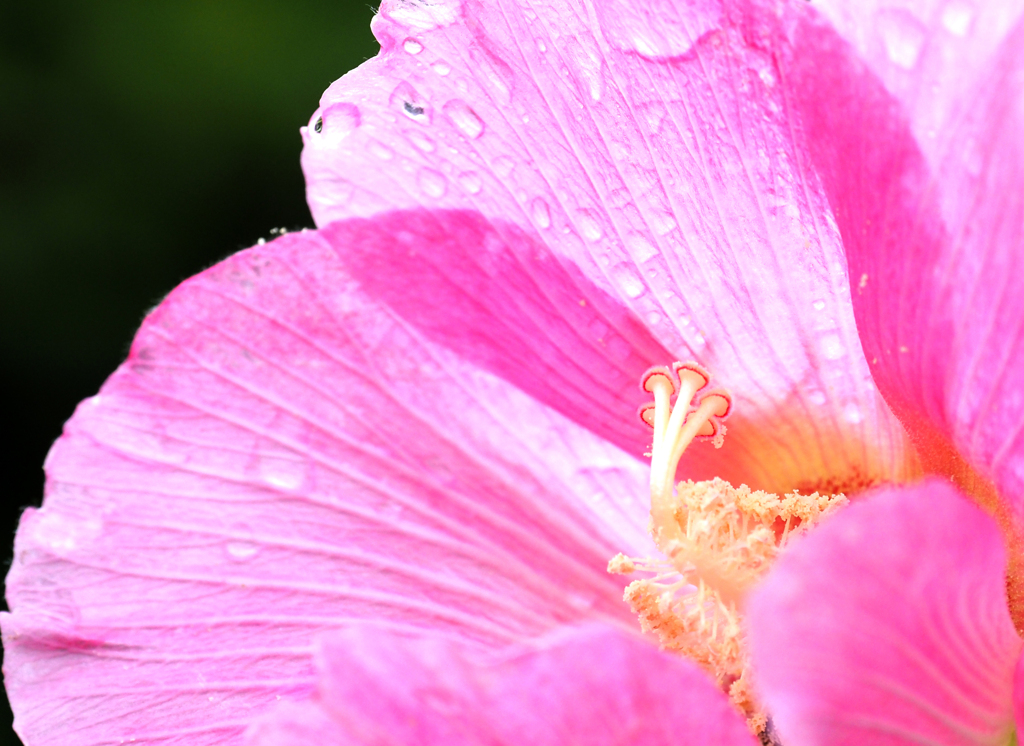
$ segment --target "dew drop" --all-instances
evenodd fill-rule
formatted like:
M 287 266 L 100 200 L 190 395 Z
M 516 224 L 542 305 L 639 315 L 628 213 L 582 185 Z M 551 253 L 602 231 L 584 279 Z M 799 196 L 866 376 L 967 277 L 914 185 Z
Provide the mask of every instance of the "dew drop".
M 510 175 L 515 166 L 514 160 L 507 156 L 500 156 L 493 161 L 492 166 L 495 172 L 500 178 L 504 178 Z
M 626 238 L 626 244 L 635 261 L 642 264 L 657 255 L 658 251 L 654 244 L 643 234 L 636 232 L 631 232 Z
M 582 210 L 577 213 L 579 226 L 584 238 L 592 242 L 599 241 L 603 236 L 603 230 L 600 223 L 591 211 L 587 210 Z
M 836 360 L 840 359 L 846 355 L 846 351 L 838 335 L 827 335 L 822 341 L 821 346 L 823 356 L 828 360 Z
M 446 194 L 447 188 L 447 180 L 445 176 L 436 170 L 429 168 L 421 168 L 417 177 L 417 181 L 421 190 L 428 196 L 434 198 L 441 198 Z
M 453 99 L 444 104 L 443 111 L 457 129 L 471 139 L 479 138 L 484 130 L 484 123 L 469 105 L 461 99 Z
M 577 610 L 585 612 L 592 609 L 596 603 L 595 595 L 573 592 L 566 594 L 566 599 L 570 605 Z
M 370 142 L 369 147 L 370 151 L 378 158 L 382 160 L 391 160 L 395 153 L 386 145 L 378 141 L 374 140 Z
M 676 229 L 678 224 L 672 212 L 668 211 L 656 211 L 651 219 L 650 224 L 656 235 L 660 236 L 664 236 Z
M 95 518 L 87 519 L 74 518 L 57 513 L 41 511 L 36 517 L 30 529 L 32 537 L 35 541 L 46 546 L 49 551 L 63 557 L 81 546 L 91 544 L 99 535 L 103 528 L 103 522 Z
M 405 134 L 415 147 L 422 152 L 431 153 L 436 149 L 435 141 L 418 129 L 410 129 Z
M 448 75 L 451 71 L 450 66 L 443 62 L 439 61 L 432 64 L 432 69 L 439 75 L 443 77 Z
M 920 22 L 906 10 L 893 10 L 880 13 L 878 19 L 878 26 L 888 58 L 899 67 L 909 70 L 915 68 L 926 38 L 926 31 Z
M 337 103 L 328 106 L 318 113 L 311 129 L 315 134 L 312 141 L 314 145 L 335 145 L 347 137 L 358 128 L 361 122 L 361 115 L 358 107 L 350 103 Z
M 266 485 L 283 490 L 294 490 L 302 484 L 304 477 L 304 468 L 301 464 L 281 459 L 263 459 L 260 464 L 260 476 Z
M 390 103 L 393 108 L 401 112 L 409 118 L 422 124 L 429 124 L 432 117 L 431 107 L 407 82 L 401 82 L 394 90 L 390 98 Z
M 639 297 L 645 293 L 645 286 L 632 265 L 625 263 L 621 263 L 612 268 L 611 272 L 612 278 L 615 283 L 629 298 L 634 299 Z
M 964 36 L 968 31 L 975 12 L 974 8 L 969 4 L 960 0 L 953 0 L 944 9 L 941 18 L 941 22 L 948 32 L 959 37 Z
M 546 201 L 542 197 L 537 197 L 531 202 L 530 207 L 532 217 L 537 226 L 543 229 L 549 228 L 551 224 L 551 220 L 549 207 Z
M 407 38 L 403 44 L 404 51 L 412 55 L 416 55 L 423 51 L 423 46 L 416 38 Z
M 352 183 L 339 177 L 340 178 L 325 179 L 321 181 L 324 196 L 331 204 L 340 206 L 349 204 L 355 192 L 355 188 Z
M 686 3 L 670 3 L 678 19 L 666 20 L 663 11 L 652 11 L 648 5 L 627 0 L 607 0 L 595 5 L 600 25 L 610 43 L 623 51 L 635 53 L 652 60 L 663 60 L 681 56 L 690 52 L 696 40 L 721 26 L 722 4 L 716 0 L 692 0 Z
M 819 311 L 824 310 L 826 304 L 824 300 L 815 300 L 812 304 L 814 310 Z
M 852 424 L 859 424 L 863 419 L 863 415 L 858 405 L 851 402 L 846 405 L 843 412 L 845 420 Z
M 478 194 L 482 188 L 482 181 L 479 175 L 473 171 L 468 171 L 460 174 L 457 178 L 459 182 L 468 193 L 472 194 Z
M 479 47 L 473 46 L 470 50 L 470 57 L 475 67 L 475 71 L 489 86 L 493 92 L 497 94 L 500 101 L 507 103 L 511 100 L 511 93 L 514 77 L 511 69 L 507 63 L 497 57 L 491 52 Z
M 259 553 L 259 546 L 246 542 L 236 542 L 230 542 L 225 545 L 225 549 L 229 556 L 236 560 L 243 561 L 250 559 Z

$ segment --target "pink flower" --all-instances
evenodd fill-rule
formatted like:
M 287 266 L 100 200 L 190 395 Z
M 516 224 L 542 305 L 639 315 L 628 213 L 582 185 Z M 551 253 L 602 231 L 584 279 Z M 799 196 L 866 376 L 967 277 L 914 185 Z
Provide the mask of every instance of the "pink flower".
M 488 714 L 459 737 L 508 727 L 514 713 L 531 712 L 518 736 L 546 722 L 574 730 L 610 712 L 632 717 L 644 739 L 706 726 L 708 742 L 744 740 L 719 694 L 686 663 L 636 646 L 636 620 L 621 600 L 623 581 L 604 572 L 613 554 L 647 555 L 647 431 L 636 417 L 638 377 L 648 366 L 696 358 L 733 394 L 728 446 L 689 449 L 680 473 L 773 490 L 848 491 L 914 479 L 926 470 L 950 476 L 997 515 L 1017 560 L 1024 480 L 1020 266 L 1024 225 L 1021 81 L 1024 28 L 1019 0 L 976 7 L 963 1 L 861 4 L 713 0 L 636 2 L 385 0 L 373 25 L 383 53 L 332 85 L 303 135 L 309 201 L 319 228 L 240 253 L 181 285 L 144 321 L 125 364 L 75 414 L 48 458 L 45 506 L 22 518 L 3 621 L 6 685 L 27 746 L 108 743 L 240 744 L 244 729 L 286 699 L 316 697 L 261 720 L 253 739 L 303 735 L 279 725 L 298 711 L 355 731 L 385 723 L 392 739 L 409 712 L 425 719 L 414 738 L 453 738 L 401 681 L 441 675 L 438 693 L 453 711 Z M 1009 674 L 1020 648 L 1000 599 L 1001 545 L 989 520 L 935 482 L 853 506 L 793 548 L 751 602 L 751 642 L 766 701 L 788 746 L 816 742 L 959 743 L 1008 732 Z M 382 694 L 377 721 L 339 711 L 335 694 L 358 683 Z M 663 682 L 624 698 L 620 681 Z M 539 703 L 526 695 L 541 681 L 558 695 Z M 824 626 L 808 610 L 812 603 L 837 621 Z

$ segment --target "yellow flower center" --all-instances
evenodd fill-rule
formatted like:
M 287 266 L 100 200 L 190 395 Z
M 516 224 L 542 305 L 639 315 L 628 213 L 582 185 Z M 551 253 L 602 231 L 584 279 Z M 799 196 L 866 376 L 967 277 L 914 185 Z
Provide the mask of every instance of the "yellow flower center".
M 663 648 L 692 659 L 710 673 L 744 715 L 754 732 L 767 739 L 767 718 L 752 693 L 742 619 L 743 602 L 748 591 L 767 571 L 777 555 L 791 538 L 805 531 L 847 502 L 843 494 L 829 495 L 790 493 L 783 497 L 742 486 L 735 488 L 723 480 L 675 482 L 675 473 L 683 452 L 696 439 L 711 440 L 716 448 L 722 447 L 732 397 L 726 391 L 708 388 L 712 377 L 696 363 L 675 363 L 670 367 L 658 366 L 647 371 L 641 381 L 642 389 L 654 395 L 654 402 L 640 408 L 640 416 L 654 431 L 651 453 L 651 510 L 650 533 L 663 557 L 637 559 L 619 554 L 608 563 L 609 572 L 620 574 L 642 573 L 649 576 L 630 583 L 623 596 L 638 616 L 643 631 L 656 633 Z

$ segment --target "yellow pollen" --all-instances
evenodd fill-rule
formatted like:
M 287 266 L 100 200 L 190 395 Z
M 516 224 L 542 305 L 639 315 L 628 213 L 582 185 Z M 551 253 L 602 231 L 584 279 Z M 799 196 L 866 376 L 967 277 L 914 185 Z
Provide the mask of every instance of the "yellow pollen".
M 690 658 L 706 670 L 746 717 L 753 732 L 767 739 L 767 719 L 752 690 L 743 628 L 742 605 L 751 587 L 762 578 L 786 543 L 848 502 L 842 494 L 828 495 L 791 493 L 781 497 L 742 485 L 737 488 L 722 480 L 675 483 L 675 472 L 683 452 L 694 439 L 708 439 L 721 448 L 725 433 L 724 419 L 729 413 L 732 398 L 724 390 L 709 390 L 710 375 L 695 363 L 678 363 L 649 369 L 640 383 L 643 390 L 654 395 L 654 402 L 641 408 L 640 417 L 655 431 L 651 453 L 651 536 L 663 556 L 657 559 L 628 557 L 619 554 L 608 563 L 608 572 L 619 574 L 645 573 L 648 577 L 630 582 L 623 596 L 638 616 L 643 631 L 656 633 L 663 648 Z

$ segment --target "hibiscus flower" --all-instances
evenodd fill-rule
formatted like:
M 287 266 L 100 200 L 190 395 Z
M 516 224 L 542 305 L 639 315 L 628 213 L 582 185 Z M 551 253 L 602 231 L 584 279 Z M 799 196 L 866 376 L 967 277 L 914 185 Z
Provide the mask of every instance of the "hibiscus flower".
M 741 717 L 691 664 L 637 641 L 623 577 L 605 572 L 612 556 L 658 557 L 648 532 L 650 431 L 636 416 L 639 377 L 652 366 L 697 359 L 731 395 L 726 447 L 698 444 L 682 453 L 678 475 L 784 493 L 858 494 L 877 484 L 905 484 L 927 471 L 950 477 L 997 517 L 999 527 L 938 481 L 863 499 L 795 542 L 747 603 L 755 684 L 784 742 L 962 743 L 1010 738 L 1010 677 L 1020 647 L 1001 590 L 1007 540 L 1013 578 L 1022 516 L 1020 293 L 1015 292 L 1024 226 L 1021 141 L 1024 28 L 1020 3 L 805 4 L 765 2 L 385 0 L 372 26 L 382 53 L 331 86 L 302 134 L 309 201 L 317 227 L 238 254 L 181 285 L 144 321 L 125 364 L 72 417 L 48 458 L 45 505 L 21 519 L 3 621 L 6 685 L 26 744 L 238 743 L 249 726 L 254 739 L 300 738 L 293 719 L 302 712 L 312 736 L 407 742 L 584 734 L 594 740 L 749 742 Z M 475 713 L 457 733 L 441 721 Z

